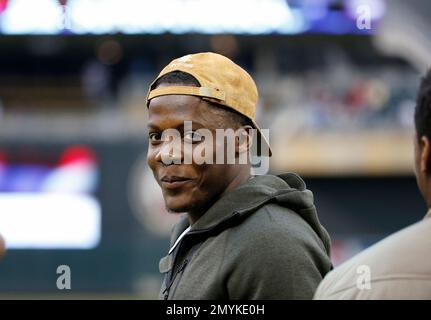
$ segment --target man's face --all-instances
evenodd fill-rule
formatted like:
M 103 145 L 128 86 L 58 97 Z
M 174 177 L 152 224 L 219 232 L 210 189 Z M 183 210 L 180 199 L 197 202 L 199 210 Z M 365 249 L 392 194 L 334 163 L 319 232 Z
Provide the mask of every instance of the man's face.
M 198 165 L 194 161 L 190 164 L 184 164 L 184 155 L 181 151 L 181 164 L 165 164 L 161 157 L 173 149 L 168 147 L 170 142 L 161 140 L 163 131 L 169 129 L 177 129 L 181 134 L 183 142 L 192 143 L 192 149 L 196 148 L 198 144 L 203 142 L 194 142 L 192 138 L 194 131 L 205 128 L 210 130 L 215 138 L 216 129 L 223 125 L 220 117 L 207 102 L 198 97 L 185 95 L 166 95 L 152 99 L 149 106 L 149 120 L 148 124 L 149 134 L 149 145 L 147 159 L 148 164 L 162 190 L 166 206 L 172 212 L 188 212 L 205 210 L 209 206 L 222 194 L 232 180 L 232 176 L 235 169 L 234 165 L 222 164 L 204 164 Z M 192 121 L 192 132 L 184 132 L 184 121 Z M 223 148 L 214 142 L 213 158 L 218 149 Z

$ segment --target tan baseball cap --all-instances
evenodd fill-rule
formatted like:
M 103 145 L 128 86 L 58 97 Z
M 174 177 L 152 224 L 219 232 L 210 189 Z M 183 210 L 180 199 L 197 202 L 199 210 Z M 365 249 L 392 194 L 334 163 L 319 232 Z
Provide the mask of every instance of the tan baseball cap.
M 272 153 L 267 138 L 264 136 L 255 120 L 256 108 L 258 97 L 258 93 L 256 85 L 251 76 L 243 69 L 225 56 L 210 52 L 191 54 L 173 60 L 165 67 L 151 84 L 148 92 L 146 104 L 148 108 L 151 100 L 156 97 L 166 95 L 190 95 L 202 97 L 202 99 L 227 107 L 234 110 L 247 117 L 251 122 L 262 138 L 257 140 L 262 142 L 265 146 L 261 145 L 262 155 L 266 153 L 271 157 Z M 182 86 L 167 86 L 154 88 L 155 82 L 164 75 L 174 71 L 181 71 L 190 74 L 198 80 L 200 87 Z

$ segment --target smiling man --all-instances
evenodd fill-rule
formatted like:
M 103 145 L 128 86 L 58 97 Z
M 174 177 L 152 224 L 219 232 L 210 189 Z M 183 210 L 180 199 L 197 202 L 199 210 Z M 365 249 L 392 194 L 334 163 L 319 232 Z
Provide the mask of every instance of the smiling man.
M 160 272 L 166 275 L 159 296 L 164 299 L 310 299 L 322 278 L 331 268 L 329 256 L 330 237 L 318 221 L 311 191 L 307 190 L 302 179 L 294 174 L 251 176 L 251 151 L 263 158 L 272 155 L 269 146 L 255 120 L 255 113 L 258 96 L 256 85 L 248 73 L 227 58 L 214 53 L 200 53 L 182 57 L 169 63 L 150 86 L 147 102 L 149 114 L 149 146 L 147 160 L 162 191 L 168 211 L 185 215 L 173 229 L 169 253 L 159 262 Z M 216 138 L 219 130 L 236 131 L 236 135 L 227 135 L 222 139 Z M 204 162 L 197 161 L 196 156 L 206 158 Z M 230 162 L 230 149 L 235 160 Z M 174 139 L 177 134 L 181 139 Z

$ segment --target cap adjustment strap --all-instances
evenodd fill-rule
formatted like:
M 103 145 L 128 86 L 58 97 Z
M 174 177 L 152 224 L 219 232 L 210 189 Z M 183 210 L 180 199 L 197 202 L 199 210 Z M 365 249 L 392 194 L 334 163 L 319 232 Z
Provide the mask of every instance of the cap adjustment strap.
M 147 108 L 151 99 L 159 96 L 170 95 L 175 95 L 177 94 L 182 95 L 190 95 L 197 96 L 219 100 L 220 102 L 224 102 L 226 97 L 224 92 L 212 88 L 206 87 L 179 86 L 168 86 L 164 87 L 160 87 L 150 91 L 148 95 L 147 102 Z

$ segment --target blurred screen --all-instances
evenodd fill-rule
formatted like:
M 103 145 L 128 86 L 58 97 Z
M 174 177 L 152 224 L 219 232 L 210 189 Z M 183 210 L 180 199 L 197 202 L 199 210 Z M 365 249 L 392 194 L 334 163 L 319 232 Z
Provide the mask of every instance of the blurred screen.
M 98 183 L 98 163 L 94 152 L 89 146 L 67 146 L 58 153 L 46 153 L 36 148 L 21 148 L 17 150 L 0 149 L 0 233 L 4 235 L 9 249 L 29 249 L 33 248 L 44 249 L 90 249 L 96 247 L 100 241 L 101 233 L 101 208 L 99 202 L 94 196 Z
M 385 0 L 318 0 L 314 1 L 278 0 L 220 0 L 216 2 L 209 0 L 170 0 L 148 1 L 124 0 L 120 1 L 110 0 L 39 0 L 35 1 L 21 0 L 0 0 L 0 34 L 99 34 L 113 33 L 134 34 L 160 34 L 164 33 L 183 34 L 192 32 L 207 34 L 229 33 L 238 34 L 291 34 L 314 33 L 345 34 L 369 34 L 370 30 L 357 28 L 357 16 L 363 14 L 370 14 L 373 22 L 378 22 L 385 13 Z

